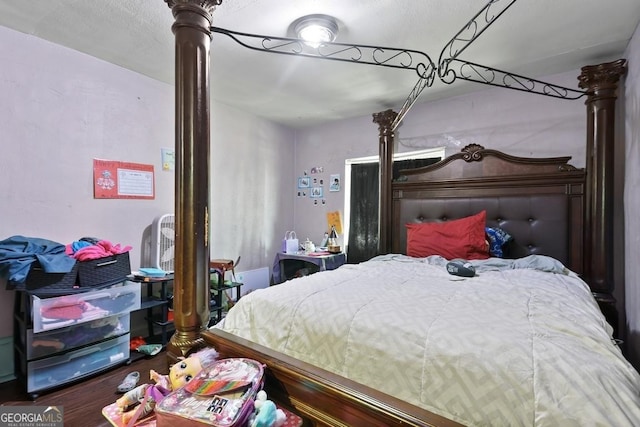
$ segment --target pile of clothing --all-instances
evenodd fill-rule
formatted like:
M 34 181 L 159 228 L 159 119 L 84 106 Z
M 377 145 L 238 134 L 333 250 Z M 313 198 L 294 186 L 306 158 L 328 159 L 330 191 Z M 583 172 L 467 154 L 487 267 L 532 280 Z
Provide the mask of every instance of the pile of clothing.
M 79 240 L 72 243 L 66 246 L 66 254 L 74 258 L 79 261 L 85 261 L 98 259 L 127 252 L 131 250 L 131 246 L 127 246 L 123 247 L 119 244 L 113 244 L 107 240 L 103 240 L 91 237 L 84 237 Z
M 113 244 L 106 240 L 88 237 L 84 237 L 67 245 L 47 239 L 17 235 L 0 241 L 0 277 L 7 278 L 7 284 L 11 283 L 16 284 L 24 283 L 33 264 L 37 262 L 45 273 L 67 273 L 71 272 L 77 261 L 86 261 L 131 251 L 131 246 L 122 246 L 118 244 Z

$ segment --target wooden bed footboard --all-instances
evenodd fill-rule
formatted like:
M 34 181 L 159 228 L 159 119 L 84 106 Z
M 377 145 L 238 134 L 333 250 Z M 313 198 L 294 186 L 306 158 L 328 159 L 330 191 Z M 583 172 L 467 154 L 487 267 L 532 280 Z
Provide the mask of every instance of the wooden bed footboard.
M 338 426 L 342 427 L 365 426 L 431 426 L 445 427 L 462 426 L 455 422 L 363 385 L 296 359 L 220 330 L 214 328 L 203 332 L 202 337 L 207 344 L 217 350 L 221 357 L 246 357 L 262 362 L 266 366 L 265 390 L 270 398 L 287 408 L 294 411 L 305 419 L 305 426 Z

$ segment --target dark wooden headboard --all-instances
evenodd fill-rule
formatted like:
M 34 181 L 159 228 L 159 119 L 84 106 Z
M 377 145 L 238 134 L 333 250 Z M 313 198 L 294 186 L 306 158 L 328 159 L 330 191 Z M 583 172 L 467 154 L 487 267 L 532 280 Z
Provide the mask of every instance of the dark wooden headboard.
M 406 224 L 411 222 L 442 221 L 461 218 L 486 210 L 488 226 L 498 226 L 506 231 L 513 237 L 518 256 L 541 254 L 551 256 L 559 260 L 576 273 L 582 274 L 584 270 L 583 243 L 584 223 L 585 171 L 567 164 L 571 157 L 541 158 L 525 158 L 512 156 L 474 144 L 467 146 L 459 152 L 432 165 L 418 169 L 401 171 L 401 176 L 392 183 L 392 253 L 406 253 Z

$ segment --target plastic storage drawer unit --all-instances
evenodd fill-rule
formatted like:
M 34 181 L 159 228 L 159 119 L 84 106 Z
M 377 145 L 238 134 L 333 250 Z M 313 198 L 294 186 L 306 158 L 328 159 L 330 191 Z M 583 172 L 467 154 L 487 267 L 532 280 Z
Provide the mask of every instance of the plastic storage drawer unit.
M 130 282 L 125 282 L 125 284 L 95 291 L 43 299 L 33 295 L 32 307 L 33 325 L 34 333 L 70 326 L 137 310 L 141 307 L 141 291 L 138 283 Z
M 83 377 L 128 360 L 130 351 L 129 347 L 130 335 L 127 334 L 116 338 L 63 354 L 27 363 L 27 392 L 31 392 L 56 387 L 63 384 L 77 380 Z

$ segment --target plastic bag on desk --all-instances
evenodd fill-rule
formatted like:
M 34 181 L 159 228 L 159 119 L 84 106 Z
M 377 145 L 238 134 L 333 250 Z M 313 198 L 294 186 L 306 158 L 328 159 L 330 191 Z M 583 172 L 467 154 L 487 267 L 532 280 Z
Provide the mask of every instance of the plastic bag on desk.
M 283 252 L 290 254 L 298 253 L 299 249 L 299 241 L 295 232 L 296 231 L 288 231 L 285 233 L 285 237 L 283 241 L 284 250 Z

